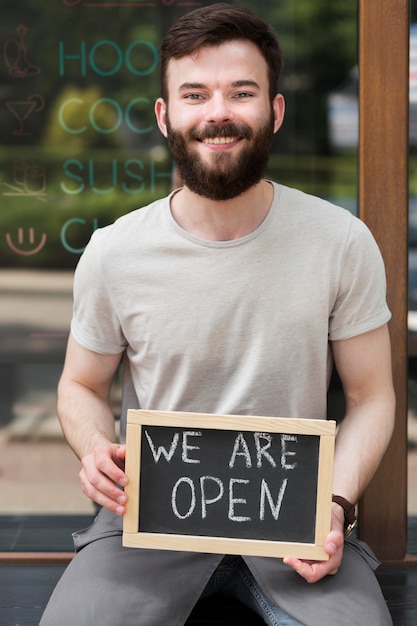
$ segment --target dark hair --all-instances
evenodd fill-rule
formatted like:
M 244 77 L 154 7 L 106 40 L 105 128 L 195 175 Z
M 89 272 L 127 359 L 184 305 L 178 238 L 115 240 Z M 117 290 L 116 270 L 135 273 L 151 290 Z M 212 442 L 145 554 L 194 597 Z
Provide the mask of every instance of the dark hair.
M 168 63 L 171 58 L 177 59 L 191 54 L 204 46 L 217 46 L 227 41 L 238 40 L 249 40 L 259 48 L 268 66 L 269 84 L 271 102 L 276 93 L 278 79 L 283 66 L 283 54 L 279 43 L 272 27 L 248 9 L 224 3 L 218 3 L 213 5 L 194 10 L 184 15 L 173 24 L 162 41 L 160 49 L 161 92 L 163 99 L 168 99 L 166 76 Z

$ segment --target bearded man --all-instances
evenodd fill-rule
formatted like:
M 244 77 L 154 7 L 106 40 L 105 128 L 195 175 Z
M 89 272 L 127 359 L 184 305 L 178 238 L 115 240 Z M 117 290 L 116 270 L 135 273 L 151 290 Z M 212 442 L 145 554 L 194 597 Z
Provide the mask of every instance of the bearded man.
M 347 211 L 264 178 L 272 138 L 284 120 L 284 97 L 276 91 L 283 57 L 273 30 L 254 14 L 236 5 L 216 4 L 187 13 L 169 31 L 161 45 L 161 96 L 155 104 L 156 119 L 175 159 L 183 186 L 166 197 L 95 232 L 77 267 L 74 288 L 74 313 L 59 393 L 58 412 L 67 440 L 81 461 L 80 479 L 84 493 L 103 508 L 92 528 L 74 535 L 77 553 L 57 587 L 44 614 L 41 626 L 155 626 L 184 624 L 199 596 L 217 592 L 234 595 L 271 625 L 348 626 L 366 621 L 371 626 L 384 626 L 392 623 L 373 571 L 378 563 L 367 546 L 344 534 L 352 519 L 354 505 L 371 479 L 387 447 L 393 427 L 394 407 L 384 269 L 379 250 L 365 225 Z M 324 546 L 329 560 L 311 561 L 122 548 L 122 517 L 126 511 L 125 434 L 126 408 L 225 414 L 326 419 L 326 392 L 333 362 L 343 383 L 347 412 L 337 433 L 333 483 L 332 524 Z M 117 444 L 109 396 L 112 379 L 122 359 L 124 391 L 121 442 Z

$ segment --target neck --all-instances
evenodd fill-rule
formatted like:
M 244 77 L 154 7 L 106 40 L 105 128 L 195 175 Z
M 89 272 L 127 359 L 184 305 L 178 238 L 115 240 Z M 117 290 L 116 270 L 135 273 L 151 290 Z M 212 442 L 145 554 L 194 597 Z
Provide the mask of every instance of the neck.
M 174 220 L 186 231 L 200 238 L 213 241 L 227 241 L 240 238 L 256 230 L 265 218 L 270 208 L 273 197 L 273 188 L 271 184 L 263 180 L 239 196 L 226 201 L 218 201 L 210 200 L 196 194 L 186 187 L 181 188 L 171 199 L 171 210 Z

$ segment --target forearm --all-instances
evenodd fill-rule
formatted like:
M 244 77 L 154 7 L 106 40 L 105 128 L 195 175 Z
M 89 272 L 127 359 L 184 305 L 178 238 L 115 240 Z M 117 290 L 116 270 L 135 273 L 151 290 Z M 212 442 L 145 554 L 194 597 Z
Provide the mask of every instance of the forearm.
M 68 343 L 64 369 L 58 385 L 58 415 L 65 435 L 69 444 L 80 459 L 89 454 L 96 446 L 107 445 L 111 442 L 115 442 L 115 421 L 109 401 L 110 392 L 114 375 L 120 362 L 120 355 L 105 355 L 93 352 L 83 347 L 70 335 Z
M 353 503 L 357 502 L 371 480 L 381 461 L 391 438 L 394 422 L 395 400 L 392 392 L 388 391 L 385 395 L 348 409 L 345 417 L 338 429 L 336 441 L 333 488 L 333 493 L 343 496 Z
M 333 342 L 333 353 L 344 391 L 346 402 L 346 415 L 339 428 L 336 439 L 333 492 L 344 497 L 352 502 L 357 502 L 373 476 L 384 455 L 392 434 L 395 412 L 395 398 L 392 381 L 390 343 L 387 325 L 345 341 Z
M 120 354 L 101 354 L 93 352 L 83 347 L 70 334 L 63 373 L 58 386 L 58 413 L 64 433 L 69 444 L 81 461 L 80 480 L 85 495 L 101 505 L 121 515 L 125 514 L 126 495 L 119 489 L 127 484 L 128 479 L 124 472 L 125 458 L 125 447 L 116 443 L 115 422 L 109 401 L 110 391 L 114 375 L 120 362 Z
M 118 487 L 127 485 L 127 477 L 124 472 L 124 462 L 125 452 L 124 447 L 115 443 L 115 437 L 114 417 L 107 399 L 78 383 L 61 381 L 59 388 L 58 412 L 65 436 L 69 444 L 81 461 L 81 468 L 79 476 L 84 494 L 98 504 L 107 508 L 120 515 L 124 515 L 127 497 Z
M 89 454 L 96 446 L 105 445 L 116 440 L 114 415 L 107 399 L 81 384 L 73 381 L 61 380 L 58 387 L 58 416 L 65 436 L 71 448 L 80 459 Z

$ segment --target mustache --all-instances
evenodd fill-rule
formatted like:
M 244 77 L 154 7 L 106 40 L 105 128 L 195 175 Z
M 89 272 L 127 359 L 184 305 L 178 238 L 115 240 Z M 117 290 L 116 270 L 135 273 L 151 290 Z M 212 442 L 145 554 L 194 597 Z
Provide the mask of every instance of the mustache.
M 219 138 L 230 137 L 242 137 L 248 140 L 252 139 L 253 133 L 252 129 L 248 126 L 244 124 L 240 125 L 229 123 L 229 124 L 218 126 L 210 125 L 201 130 L 194 128 L 189 130 L 188 135 L 190 139 L 199 140 Z

